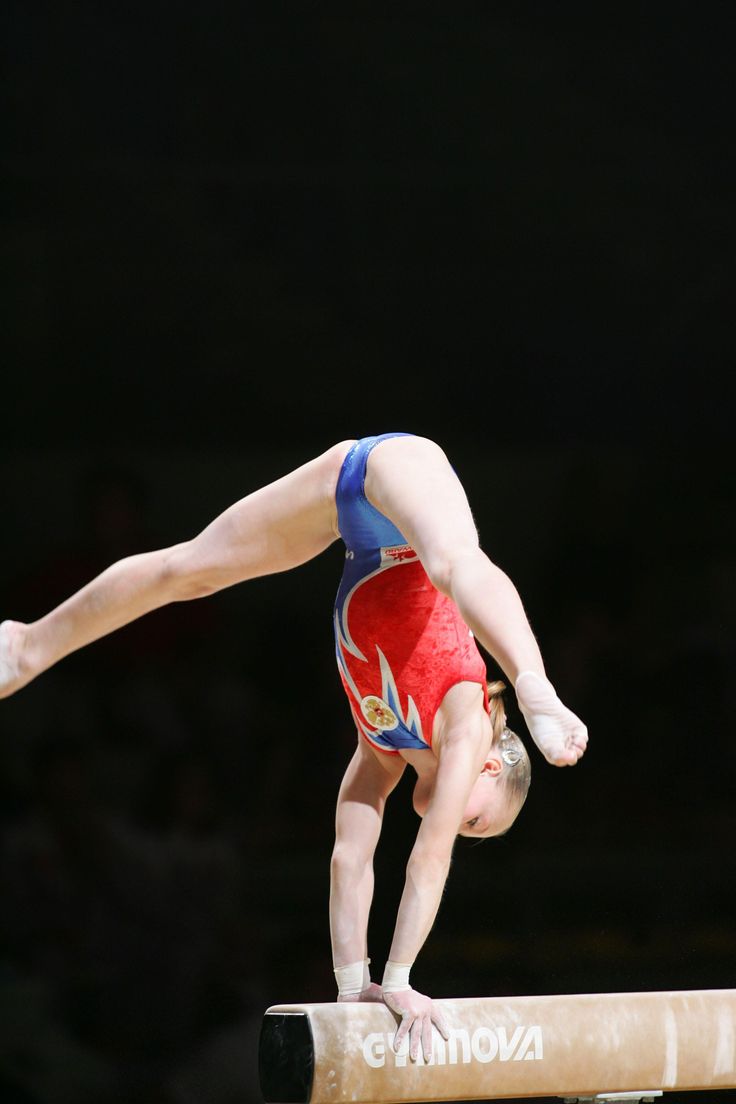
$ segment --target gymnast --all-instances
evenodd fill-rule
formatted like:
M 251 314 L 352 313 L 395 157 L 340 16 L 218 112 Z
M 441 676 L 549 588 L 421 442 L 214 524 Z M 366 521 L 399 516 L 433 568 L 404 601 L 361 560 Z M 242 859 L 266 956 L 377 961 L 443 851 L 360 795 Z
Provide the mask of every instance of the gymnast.
M 512 825 L 525 799 L 530 779 L 529 757 L 520 739 L 506 727 L 501 680 L 486 685 L 486 668 L 475 639 L 488 651 L 512 685 L 529 733 L 546 760 L 557 766 L 575 765 L 587 748 L 587 728 L 561 701 L 546 675 L 542 656 L 514 583 L 483 553 L 464 489 L 441 447 L 429 439 L 403 432 L 340 442 L 299 468 L 232 505 L 190 541 L 119 560 L 41 619 L 27 624 L 6 619 L 0 626 L 0 697 L 7 697 L 72 652 L 167 603 L 206 596 L 247 579 L 296 568 L 342 538 L 347 552 L 333 612 L 337 665 L 357 729 L 357 745 L 339 789 L 331 869 L 330 928 L 339 1001 L 381 1000 L 401 1019 L 393 1045 L 398 1048 L 408 1033 L 411 1058 L 431 1053 L 432 1023 L 446 1037 L 449 1028 L 437 1003 L 410 987 L 409 972 L 436 918 L 457 836 L 486 837 L 501 834 Z M 413 802 L 421 821 L 409 859 L 389 956 L 380 986 L 371 982 L 367 946 L 368 917 L 373 894 L 373 861 L 386 801 L 408 764 L 417 773 Z

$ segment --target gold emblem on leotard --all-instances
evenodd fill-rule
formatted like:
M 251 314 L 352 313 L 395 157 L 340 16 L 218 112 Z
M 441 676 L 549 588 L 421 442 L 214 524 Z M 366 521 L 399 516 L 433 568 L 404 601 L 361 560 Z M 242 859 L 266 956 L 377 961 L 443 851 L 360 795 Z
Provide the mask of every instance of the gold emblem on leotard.
M 395 728 L 398 723 L 398 718 L 391 708 L 379 697 L 370 695 L 363 698 L 361 702 L 361 710 L 367 721 L 375 728 L 381 730 L 387 730 Z

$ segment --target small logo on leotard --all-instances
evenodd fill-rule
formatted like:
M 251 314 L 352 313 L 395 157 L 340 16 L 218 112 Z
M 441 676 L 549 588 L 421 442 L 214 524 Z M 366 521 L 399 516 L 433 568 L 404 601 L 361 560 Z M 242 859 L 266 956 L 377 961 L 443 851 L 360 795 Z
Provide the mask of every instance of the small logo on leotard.
M 398 723 L 398 718 L 392 709 L 380 698 L 370 694 L 361 700 L 361 711 L 368 722 L 375 728 L 379 730 L 389 730 L 395 728 Z
M 382 547 L 381 552 L 382 563 L 398 563 L 410 560 L 415 560 L 418 558 L 415 550 L 409 544 L 400 546 Z

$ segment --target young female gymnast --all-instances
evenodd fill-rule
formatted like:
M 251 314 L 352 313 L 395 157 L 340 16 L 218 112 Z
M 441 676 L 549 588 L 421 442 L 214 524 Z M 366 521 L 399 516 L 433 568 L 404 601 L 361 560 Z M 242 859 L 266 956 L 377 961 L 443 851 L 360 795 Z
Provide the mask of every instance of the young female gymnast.
M 506 832 L 519 812 L 529 786 L 529 760 L 520 739 L 506 728 L 499 682 L 487 687 L 485 665 L 473 637 L 478 639 L 512 683 L 529 732 L 545 758 L 556 766 L 574 765 L 585 751 L 588 737 L 584 724 L 561 702 L 546 675 L 540 651 L 514 584 L 482 551 L 465 492 L 440 446 L 427 439 L 400 432 L 341 442 L 293 472 L 236 502 L 192 540 L 118 561 L 39 621 L 28 624 L 5 620 L 0 627 L 0 697 L 9 696 L 71 652 L 167 603 L 204 596 L 250 578 L 288 570 L 314 557 L 340 537 L 346 546 L 346 559 L 333 614 L 338 668 L 358 731 L 358 744 L 340 785 L 331 869 L 330 924 L 338 1000 L 383 1000 L 401 1019 L 394 1045 L 398 1049 L 408 1032 L 411 1057 L 431 1053 L 431 1025 L 448 1034 L 440 1008 L 409 985 L 409 971 L 433 924 L 445 884 L 456 835 L 484 837 Z M 415 770 L 414 807 L 422 819 L 408 864 L 389 957 L 380 986 L 370 983 L 366 933 L 373 890 L 373 861 L 386 801 L 408 764 Z

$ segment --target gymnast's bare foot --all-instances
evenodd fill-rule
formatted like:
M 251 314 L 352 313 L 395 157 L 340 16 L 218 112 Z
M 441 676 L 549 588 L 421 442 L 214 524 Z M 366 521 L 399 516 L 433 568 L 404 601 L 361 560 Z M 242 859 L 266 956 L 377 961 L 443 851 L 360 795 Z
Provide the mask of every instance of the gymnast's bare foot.
M 531 671 L 524 671 L 517 678 L 515 688 L 518 703 L 532 738 L 548 762 L 558 766 L 574 765 L 584 754 L 588 740 L 587 728 L 580 719 L 561 702 L 551 684 L 547 679 Z
M 31 680 L 33 676 L 23 657 L 23 649 L 26 625 L 18 622 L 7 620 L 0 624 L 0 698 L 8 697 Z

